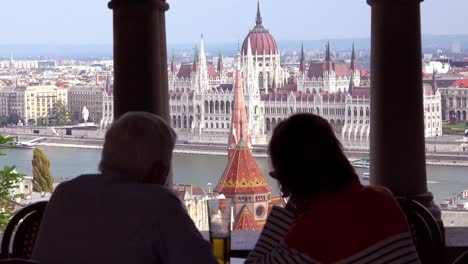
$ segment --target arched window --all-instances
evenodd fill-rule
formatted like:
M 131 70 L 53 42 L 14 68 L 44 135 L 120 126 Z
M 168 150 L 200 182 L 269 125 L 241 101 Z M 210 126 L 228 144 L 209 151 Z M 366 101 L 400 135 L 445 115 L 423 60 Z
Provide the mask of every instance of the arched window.
M 205 101 L 204 104 L 204 111 L 205 113 L 209 113 L 209 105 L 208 101 Z

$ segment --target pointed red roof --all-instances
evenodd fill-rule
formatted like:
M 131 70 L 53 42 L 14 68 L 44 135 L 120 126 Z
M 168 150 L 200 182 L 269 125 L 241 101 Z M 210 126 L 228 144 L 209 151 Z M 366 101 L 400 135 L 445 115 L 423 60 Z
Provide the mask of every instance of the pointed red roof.
M 241 212 L 235 221 L 233 226 L 233 230 L 248 230 L 246 231 L 258 230 L 258 227 L 256 222 L 253 216 L 246 206 L 244 206 Z
M 242 73 L 241 73 L 240 69 L 236 69 L 236 74 L 234 90 L 234 97 L 232 114 L 231 123 L 231 127 L 230 134 L 228 140 L 228 153 L 230 158 L 234 150 L 238 144 L 242 136 L 248 148 L 250 145 L 250 137 L 248 134 L 248 123 L 245 104 L 244 98 Z
M 456 80 L 453 84 L 453 86 L 460 87 L 460 88 L 464 88 L 468 87 L 468 79 L 459 79 L 461 80 Z
M 238 194 L 244 194 L 265 193 L 270 192 L 272 188 L 264 177 L 254 158 L 250 147 L 247 146 L 242 138 L 230 158 L 222 177 L 213 191 L 216 193 L 220 193 L 229 195 Z

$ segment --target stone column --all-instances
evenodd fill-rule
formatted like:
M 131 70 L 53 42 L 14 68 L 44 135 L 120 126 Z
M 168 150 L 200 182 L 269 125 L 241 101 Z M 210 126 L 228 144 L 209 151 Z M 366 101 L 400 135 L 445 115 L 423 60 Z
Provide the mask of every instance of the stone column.
M 434 205 L 432 194 L 428 192 L 426 180 L 425 145 L 424 131 L 422 65 L 420 6 L 421 0 L 366 0 L 372 9 L 371 66 L 372 81 L 371 89 L 371 185 L 382 185 L 392 190 L 395 195 L 408 197 L 416 200 L 431 209 L 435 216 L 440 219 L 440 210 Z
M 156 114 L 164 118 L 170 125 L 168 86 L 167 57 L 165 14 L 169 7 L 165 0 L 111 0 L 107 6 L 113 10 L 114 75 L 114 118 L 116 119 L 128 111 L 143 111 Z M 172 175 L 170 174 L 167 180 L 167 185 L 172 185 Z
M 169 5 L 163 0 L 113 0 L 109 2 L 108 7 L 113 10 L 114 52 L 114 114 L 116 118 L 129 111 L 144 111 L 154 113 L 163 117 L 169 122 L 168 85 L 167 60 L 166 34 L 165 25 L 165 11 L 169 10 Z

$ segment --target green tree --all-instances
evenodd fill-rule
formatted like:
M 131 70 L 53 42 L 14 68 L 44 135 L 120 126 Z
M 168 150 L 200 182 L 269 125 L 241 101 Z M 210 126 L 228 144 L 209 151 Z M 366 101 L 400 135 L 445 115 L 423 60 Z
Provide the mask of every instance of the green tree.
M 18 206 L 16 199 L 21 195 L 17 194 L 13 194 L 16 187 L 23 179 L 24 175 L 17 173 L 14 166 L 4 166 L 3 170 L 0 170 L 0 231 L 3 231 L 14 213 L 14 209 Z M 9 144 L 13 141 L 13 138 L 8 138 L 0 135 L 0 149 L 12 148 Z M 0 152 L 1 157 L 6 154 Z
M 47 126 L 48 124 L 48 118 L 37 118 L 36 125 L 39 126 Z
M 50 161 L 42 150 L 38 148 L 35 148 L 33 154 L 32 166 L 33 168 L 33 191 L 38 192 L 53 192 L 53 184 L 54 180 L 50 172 Z
M 446 106 L 446 101 L 445 97 L 442 97 L 441 100 L 441 111 L 442 119 L 445 120 Z
M 1 116 L 0 117 L 0 125 L 2 126 L 6 126 L 8 123 L 8 117 L 3 115 Z
M 61 100 L 57 100 L 56 104 L 55 102 L 55 106 L 56 116 L 55 114 L 56 120 L 56 125 L 65 125 L 69 123 L 70 119 L 70 112 L 67 104 L 66 104 Z
M 21 118 L 17 113 L 13 113 L 9 115 L 7 121 L 9 124 L 13 124 L 17 125 Z

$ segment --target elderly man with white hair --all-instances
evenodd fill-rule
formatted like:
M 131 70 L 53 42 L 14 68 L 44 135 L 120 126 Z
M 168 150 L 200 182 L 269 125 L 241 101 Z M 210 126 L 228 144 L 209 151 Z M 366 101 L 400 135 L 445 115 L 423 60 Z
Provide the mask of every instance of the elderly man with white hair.
M 32 258 L 42 263 L 54 264 L 119 263 L 168 263 L 172 264 L 193 263 L 216 263 L 209 244 L 202 237 L 176 196 L 163 186 L 170 171 L 172 154 L 176 138 L 175 133 L 165 121 L 153 114 L 141 112 L 130 112 L 115 121 L 106 134 L 101 161 L 99 166 L 100 174 L 92 175 L 83 175 L 59 185 L 53 194 L 46 209 Z

